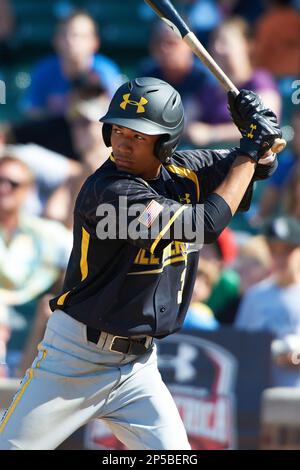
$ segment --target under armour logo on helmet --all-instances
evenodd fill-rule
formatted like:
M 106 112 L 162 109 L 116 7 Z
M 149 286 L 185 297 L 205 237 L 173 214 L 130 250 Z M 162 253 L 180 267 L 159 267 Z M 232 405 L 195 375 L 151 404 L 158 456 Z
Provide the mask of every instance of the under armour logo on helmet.
M 253 131 L 257 129 L 257 125 L 253 124 L 250 125 L 251 130 L 250 131 L 247 135 L 247 138 L 253 139 L 254 136 Z
M 148 103 L 148 100 L 142 96 L 139 102 L 132 100 L 128 99 L 130 98 L 130 94 L 124 94 L 123 97 L 124 101 L 121 102 L 120 107 L 125 110 L 128 104 L 135 106 L 137 106 L 137 113 L 143 113 L 145 112 L 145 108 L 144 105 Z

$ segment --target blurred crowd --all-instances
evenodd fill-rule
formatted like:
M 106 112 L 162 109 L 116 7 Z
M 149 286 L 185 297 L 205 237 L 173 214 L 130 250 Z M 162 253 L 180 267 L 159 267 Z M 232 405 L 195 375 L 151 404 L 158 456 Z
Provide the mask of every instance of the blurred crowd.
M 180 92 L 185 107 L 186 123 L 182 144 L 183 148 L 226 148 L 238 145 L 239 133 L 228 114 L 226 93 L 186 45 L 165 24 L 156 21 L 149 10 L 143 21 L 151 23 L 152 33 L 143 55 L 128 72 L 125 58 L 121 61 L 102 47 L 102 25 L 86 10 L 79 10 L 69 1 L 69 8 L 60 9 L 53 38 L 49 38 L 49 54 L 30 64 L 30 80 L 16 106 L 19 110 L 12 119 L 0 119 L 0 376 L 22 376 L 34 357 L 37 346 L 42 337 L 50 312 L 48 300 L 60 291 L 72 244 L 72 214 L 76 196 L 84 180 L 108 158 L 109 152 L 102 141 L 101 126 L 98 120 L 106 111 L 110 98 L 121 83 L 135 76 L 153 76 L 166 80 Z M 272 333 L 273 385 L 300 385 L 300 367 L 293 359 L 293 353 L 300 350 L 300 1 L 181 0 L 176 3 L 199 38 L 237 87 L 255 90 L 277 114 L 281 122 L 288 147 L 280 154 L 278 170 L 268 181 L 257 183 L 250 212 L 236 215 L 230 227 L 223 232 L 215 244 L 203 246 L 193 297 L 183 328 L 211 330 L 226 327 L 255 331 L 268 331 Z M 14 0 L 0 0 L 0 74 L 12 62 L 14 37 L 19 29 L 14 13 Z M 0 104 L 0 118 L 2 108 L 11 103 Z M 131 7 L 139 8 L 137 1 Z

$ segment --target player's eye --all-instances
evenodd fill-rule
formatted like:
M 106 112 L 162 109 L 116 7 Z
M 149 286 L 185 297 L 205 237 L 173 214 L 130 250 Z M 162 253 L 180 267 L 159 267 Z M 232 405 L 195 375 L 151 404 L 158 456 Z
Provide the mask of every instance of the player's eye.
M 137 140 L 144 141 L 145 140 L 144 137 L 140 136 L 142 135 L 136 134 L 135 137 Z
M 115 128 L 114 127 L 113 132 L 116 134 L 121 134 L 122 133 L 121 129 Z

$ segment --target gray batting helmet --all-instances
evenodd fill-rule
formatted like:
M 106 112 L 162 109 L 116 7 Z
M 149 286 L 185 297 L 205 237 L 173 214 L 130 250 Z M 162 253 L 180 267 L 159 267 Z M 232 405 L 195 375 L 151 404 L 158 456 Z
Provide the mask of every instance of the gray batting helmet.
M 140 77 L 126 83 L 121 86 L 116 92 L 112 99 L 107 113 L 100 120 L 103 124 L 102 132 L 104 141 L 107 146 L 111 146 L 111 132 L 113 123 L 148 135 L 161 135 L 156 144 L 154 151 L 155 155 L 161 162 L 165 162 L 172 154 L 178 146 L 184 125 L 184 111 L 180 95 L 172 86 L 160 79 L 149 77 Z

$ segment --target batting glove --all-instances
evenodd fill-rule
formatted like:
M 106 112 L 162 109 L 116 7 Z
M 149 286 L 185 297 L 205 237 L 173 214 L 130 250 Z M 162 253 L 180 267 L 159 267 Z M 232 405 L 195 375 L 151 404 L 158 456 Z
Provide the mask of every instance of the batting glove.
M 240 142 L 240 148 L 241 152 L 247 154 L 256 162 L 272 147 L 276 138 L 281 138 L 282 134 L 278 124 L 276 116 L 270 109 L 265 107 L 260 97 L 253 92 L 246 90 L 242 90 L 237 96 L 232 92 L 228 92 L 228 97 L 229 109 L 233 120 L 239 129 L 242 135 Z

